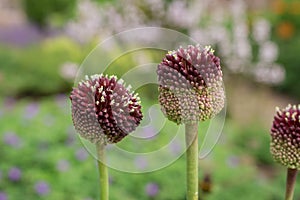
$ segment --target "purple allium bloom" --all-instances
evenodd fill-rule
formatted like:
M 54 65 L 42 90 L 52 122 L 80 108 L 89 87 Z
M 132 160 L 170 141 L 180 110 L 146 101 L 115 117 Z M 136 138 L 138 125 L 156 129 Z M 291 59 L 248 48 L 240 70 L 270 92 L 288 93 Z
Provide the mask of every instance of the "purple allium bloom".
M 35 102 L 33 102 L 29 104 L 25 107 L 24 113 L 24 117 L 27 119 L 31 119 L 37 115 L 39 111 L 39 104 Z
M 6 193 L 2 192 L 0 192 L 0 200 L 7 200 L 8 199 Z
M 46 195 L 50 192 L 50 188 L 48 184 L 44 181 L 40 181 L 36 183 L 34 187 L 37 194 L 41 195 L 42 196 Z
M 68 170 L 69 170 L 70 166 L 70 163 L 66 160 L 59 160 L 57 163 L 56 167 L 58 171 L 63 172 L 64 172 Z
M 140 100 L 138 96 L 132 92 L 130 92 L 130 85 L 126 89 L 122 79 L 118 80 L 116 76 L 105 76 L 99 75 L 86 76 L 86 80 L 80 82 L 77 88 L 73 88 L 70 98 L 72 102 L 72 117 L 74 126 L 77 131 L 84 138 L 94 143 L 99 142 L 106 144 L 119 142 L 121 140 L 138 126 L 142 118 Z
M 150 197 L 153 197 L 157 195 L 159 191 L 159 186 L 155 183 L 148 183 L 145 188 L 145 190 L 146 194 Z
M 170 51 L 158 66 L 157 71 L 159 86 L 159 99 L 164 115 L 170 120 L 178 124 L 202 121 L 209 119 L 213 117 L 223 109 L 225 100 L 225 94 L 223 86 L 222 70 L 220 64 L 220 59 L 214 55 L 214 51 L 209 46 L 202 49 L 199 45 L 195 46 L 190 45 L 186 48 L 180 47 L 178 50 Z
M 88 154 L 85 148 L 80 148 L 76 150 L 75 155 L 77 159 L 77 160 L 82 161 L 86 160 L 88 156 Z
M 21 171 L 20 169 L 16 167 L 13 167 L 9 170 L 8 175 L 9 179 L 12 181 L 19 181 L 21 177 Z
M 21 140 L 20 138 L 16 133 L 12 132 L 8 132 L 4 134 L 3 139 L 4 143 L 8 145 L 13 147 L 18 148 L 21 146 Z
M 270 150 L 273 157 L 276 161 L 287 167 L 292 169 L 296 169 L 300 170 L 300 103 L 298 106 L 294 105 L 289 105 L 283 109 L 276 108 L 276 114 L 274 118 L 273 123 L 271 130 L 271 141 Z

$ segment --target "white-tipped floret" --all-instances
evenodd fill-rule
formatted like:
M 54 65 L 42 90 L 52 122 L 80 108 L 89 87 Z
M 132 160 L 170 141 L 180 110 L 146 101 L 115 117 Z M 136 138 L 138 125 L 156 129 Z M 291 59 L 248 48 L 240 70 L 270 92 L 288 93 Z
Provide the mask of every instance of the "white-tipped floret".
M 105 100 L 104 96 L 101 96 L 101 102 L 105 102 Z

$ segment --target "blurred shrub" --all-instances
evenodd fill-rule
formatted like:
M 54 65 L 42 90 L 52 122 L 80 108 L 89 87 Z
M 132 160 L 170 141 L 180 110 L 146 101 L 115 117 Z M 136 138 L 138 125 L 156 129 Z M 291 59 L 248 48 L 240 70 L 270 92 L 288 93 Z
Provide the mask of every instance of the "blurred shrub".
M 270 154 L 269 146 L 270 144 L 270 138 L 268 130 L 266 130 L 260 126 L 254 125 L 252 126 L 240 128 L 237 132 L 237 134 L 234 139 L 237 145 L 242 151 L 255 158 L 255 160 L 257 164 L 270 165 L 274 164 L 274 162 Z
M 271 17 L 273 25 L 273 37 L 280 47 L 280 54 L 278 60 L 278 62 L 284 65 L 286 70 L 286 78 L 282 85 L 278 87 L 280 91 L 287 93 L 296 97 L 296 98 L 300 98 L 300 91 L 299 89 L 300 85 L 299 81 L 300 67 L 300 58 L 298 54 L 300 51 L 300 36 L 299 38 L 300 30 L 300 2 L 297 0 L 277 0 L 273 2 L 272 7 Z
M 39 44 L 25 49 L 14 49 L 2 47 L 0 45 L 0 61 L 1 65 L 0 72 L 0 93 L 4 95 L 13 95 L 17 96 L 30 95 L 46 95 L 70 90 L 73 80 L 66 80 L 61 73 L 61 68 L 64 63 L 68 61 L 69 62 L 80 63 L 84 58 L 88 51 L 88 49 L 78 45 L 67 38 L 61 37 L 46 40 Z
M 51 16 L 58 15 L 62 18 L 68 18 L 74 14 L 74 12 L 77 0 L 38 0 L 40 1 L 34 0 L 23 0 L 23 4 L 25 12 L 29 20 L 35 23 L 40 26 L 44 26 L 46 25 L 48 20 Z

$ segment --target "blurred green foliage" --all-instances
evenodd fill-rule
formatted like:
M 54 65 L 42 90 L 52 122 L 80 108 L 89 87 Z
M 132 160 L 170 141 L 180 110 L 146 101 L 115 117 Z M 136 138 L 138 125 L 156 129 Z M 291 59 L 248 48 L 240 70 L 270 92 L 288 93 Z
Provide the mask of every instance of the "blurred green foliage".
M 300 67 L 300 58 L 298 54 L 300 51 L 300 13 L 300 2 L 297 0 L 277 0 L 273 2 L 272 7 L 271 13 L 267 15 L 271 21 L 273 28 L 273 40 L 278 44 L 280 53 L 279 54 L 278 62 L 282 64 L 285 68 L 286 72 L 286 78 L 284 82 L 280 85 L 278 87 L 279 90 L 300 99 L 300 91 L 299 89 L 300 85 L 299 81 Z
M 66 96 L 58 101 L 58 97 L 50 97 L 41 99 L 37 103 L 27 99 L 21 100 L 10 106 L 5 105 L 9 102 L 5 99 L 0 100 L 0 110 L 2 114 L 0 118 L 0 141 L 1 149 L 0 154 L 1 160 L 0 171 L 2 175 L 0 179 L 0 192 L 5 192 L 10 199 L 45 199 L 49 200 L 66 199 L 82 200 L 87 198 L 98 199 L 98 178 L 95 161 L 91 155 L 84 160 L 77 160 L 76 150 L 83 147 L 73 131 L 68 100 Z M 199 174 L 200 182 L 205 174 L 210 174 L 212 181 L 212 193 L 204 194 L 200 188 L 201 200 L 230 200 L 235 199 L 252 200 L 256 199 L 275 200 L 284 199 L 285 168 L 270 162 L 267 169 L 257 164 L 261 162 L 261 158 L 256 157 L 259 148 L 254 148 L 247 144 L 252 142 L 250 138 L 254 138 L 258 141 L 264 140 L 267 131 L 256 131 L 265 129 L 258 127 L 251 131 L 247 131 L 229 120 L 225 127 L 219 142 L 209 156 L 204 159 L 200 160 L 200 169 Z M 110 195 L 112 200 L 117 200 L 121 198 L 125 200 L 141 199 L 150 200 L 183 200 L 185 195 L 185 159 L 183 155 L 171 165 L 155 172 L 140 174 L 132 174 L 110 169 L 111 182 L 110 187 Z M 17 148 L 7 144 L 4 139 L 7 132 L 14 132 L 21 139 L 21 145 Z M 50 192 L 42 196 L 38 195 L 34 188 L 37 181 L 45 181 L 50 186 Z M 22 173 L 21 180 L 13 182 L 8 177 L 8 170 L 14 166 L 20 168 Z M 158 194 L 152 198 L 148 196 L 145 188 L 148 183 L 156 183 L 159 188 Z M 159 134 L 161 144 L 170 140 L 169 135 L 173 130 L 164 128 Z M 69 168 L 63 172 L 59 170 L 58 163 L 61 159 L 69 162 Z M 203 141 L 205 131 L 208 124 L 201 125 L 199 142 Z M 36 103 L 37 109 L 34 116 L 28 112 L 28 106 Z M 122 148 L 131 148 L 132 144 L 125 139 L 121 143 Z M 295 197 L 300 197 L 300 190 L 295 190 Z M 262 149 L 266 158 L 269 153 L 267 149 Z M 151 106 L 150 102 L 144 102 L 145 106 Z M 300 187 L 300 180 L 298 180 L 296 188 Z
M 57 16 L 63 21 L 73 16 L 74 14 L 76 4 L 77 0 L 38 0 L 40 1 L 32 0 L 23 0 L 23 2 L 24 10 L 29 20 L 34 23 L 40 26 L 40 27 L 44 27 L 47 23 L 50 17 Z
M 42 42 L 26 48 L 27 49 L 17 48 L 9 48 L 4 46 L 0 46 L 0 57 L 1 67 L 0 72 L 1 76 L 0 81 L 0 93 L 3 95 L 21 96 L 28 95 L 47 95 L 70 90 L 73 83 L 63 78 L 60 73 L 62 65 L 66 62 L 72 62 L 80 64 L 90 50 L 88 46 L 83 47 L 75 43 L 71 40 L 65 37 L 57 37 L 55 38 L 47 39 Z

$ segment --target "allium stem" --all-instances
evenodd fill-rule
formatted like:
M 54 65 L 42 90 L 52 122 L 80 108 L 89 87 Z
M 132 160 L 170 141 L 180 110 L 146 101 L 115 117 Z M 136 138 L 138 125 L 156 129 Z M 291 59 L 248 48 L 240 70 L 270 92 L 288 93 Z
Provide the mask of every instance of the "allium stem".
M 299 170 L 295 169 L 288 168 L 287 171 L 286 189 L 286 196 L 285 200 L 293 200 L 294 191 L 296 180 L 297 175 L 298 171 Z
M 187 200 L 198 200 L 198 123 L 189 123 L 185 125 L 186 143 L 187 149 L 186 153 L 187 157 L 187 167 L 186 165 L 187 173 Z
M 97 159 L 99 173 L 100 189 L 100 200 L 109 200 L 109 183 L 108 170 L 106 165 L 105 164 L 105 145 L 100 142 L 99 142 L 96 144 L 97 150 L 98 161 Z

